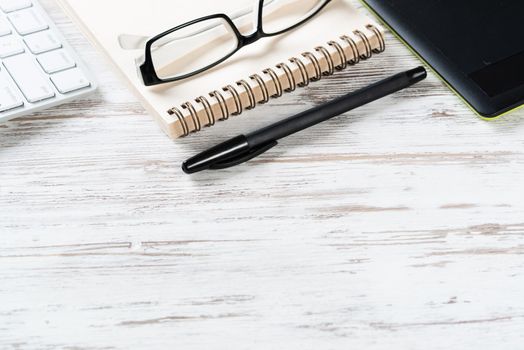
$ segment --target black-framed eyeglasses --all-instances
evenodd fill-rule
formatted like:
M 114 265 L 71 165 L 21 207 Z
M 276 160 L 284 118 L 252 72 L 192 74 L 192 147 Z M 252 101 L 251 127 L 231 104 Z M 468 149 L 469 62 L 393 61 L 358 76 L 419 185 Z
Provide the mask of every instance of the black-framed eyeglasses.
M 232 17 L 225 14 L 218 14 L 202 17 L 175 27 L 148 40 L 145 46 L 145 52 L 144 61 L 138 64 L 140 73 L 145 85 L 149 86 L 178 81 L 189 78 L 208 70 L 220 64 L 232 56 L 242 48 L 255 42 L 262 38 L 280 35 L 301 25 L 319 13 L 331 0 L 258 0 L 253 11 L 245 10 Z M 251 29 L 252 33 L 247 35 L 241 34 Z M 254 20 L 250 21 L 248 14 L 254 15 Z

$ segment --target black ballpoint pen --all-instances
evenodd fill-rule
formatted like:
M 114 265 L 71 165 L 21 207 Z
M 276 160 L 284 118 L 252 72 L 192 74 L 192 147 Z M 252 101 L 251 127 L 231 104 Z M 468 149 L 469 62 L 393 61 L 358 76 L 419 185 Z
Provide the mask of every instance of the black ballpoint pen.
M 425 79 L 427 75 L 425 68 L 419 67 L 408 71 L 397 74 L 364 88 L 341 97 L 329 102 L 246 135 L 241 135 L 212 148 L 184 162 L 182 168 L 185 173 L 190 174 L 206 170 L 224 169 L 244 163 L 264 153 L 277 145 L 279 140 L 347 112 L 409 87 Z

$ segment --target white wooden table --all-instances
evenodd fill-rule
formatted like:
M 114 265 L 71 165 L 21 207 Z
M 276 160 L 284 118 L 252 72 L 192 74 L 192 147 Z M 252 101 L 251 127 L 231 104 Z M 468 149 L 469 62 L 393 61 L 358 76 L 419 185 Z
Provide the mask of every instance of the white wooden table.
M 370 61 L 195 136 L 174 142 L 166 138 L 106 62 L 85 40 L 51 0 L 43 4 L 95 72 L 101 84 L 100 92 L 91 98 L 0 126 L 0 349 L 368 349 L 518 349 L 524 343 L 524 110 L 490 123 L 479 119 L 433 75 L 419 86 L 353 112 L 283 142 L 278 148 L 243 167 L 189 177 L 182 174 L 179 164 L 189 156 L 227 138 L 297 112 L 388 75 L 420 64 L 389 34 L 387 52 Z

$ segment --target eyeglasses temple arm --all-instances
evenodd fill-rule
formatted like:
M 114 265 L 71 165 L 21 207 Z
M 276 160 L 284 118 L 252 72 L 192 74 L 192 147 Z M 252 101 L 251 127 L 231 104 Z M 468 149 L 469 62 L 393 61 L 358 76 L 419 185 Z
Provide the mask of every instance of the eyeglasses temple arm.
M 142 49 L 150 38 L 149 36 L 145 36 L 129 34 L 121 34 L 118 38 L 119 46 L 120 44 L 121 49 L 128 50 L 133 50 Z M 157 48 L 168 44 L 174 41 L 179 40 L 185 39 L 202 33 L 215 28 L 220 25 L 210 25 L 195 32 L 182 36 L 174 38 L 173 37 L 165 38 L 165 40 L 160 39 L 157 43 Z M 253 13 L 253 9 L 248 8 L 235 12 L 229 17 L 234 20 L 240 19 L 240 18 Z M 277 0 L 268 0 L 264 2 L 264 6 L 267 6 L 276 1 Z

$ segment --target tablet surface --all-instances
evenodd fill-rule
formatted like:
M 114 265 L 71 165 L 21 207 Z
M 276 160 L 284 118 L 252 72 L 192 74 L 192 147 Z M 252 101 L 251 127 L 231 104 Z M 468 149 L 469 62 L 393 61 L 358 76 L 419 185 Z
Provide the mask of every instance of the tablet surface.
M 469 104 L 483 117 L 493 118 L 524 104 L 524 32 L 522 23 L 524 22 L 524 1 L 510 0 L 493 1 L 489 0 L 363 0 L 383 21 L 415 51 Z

